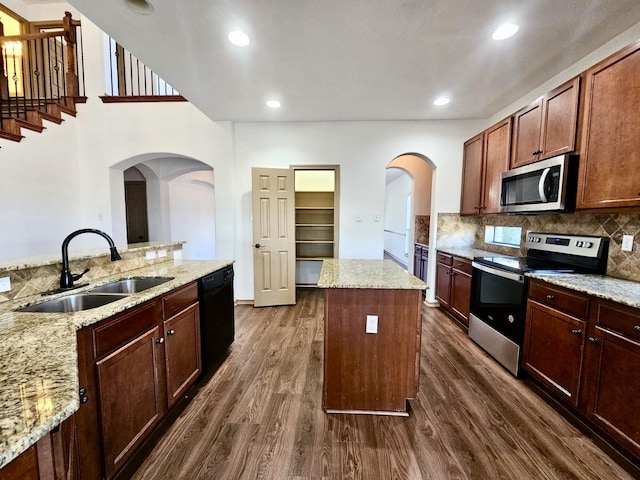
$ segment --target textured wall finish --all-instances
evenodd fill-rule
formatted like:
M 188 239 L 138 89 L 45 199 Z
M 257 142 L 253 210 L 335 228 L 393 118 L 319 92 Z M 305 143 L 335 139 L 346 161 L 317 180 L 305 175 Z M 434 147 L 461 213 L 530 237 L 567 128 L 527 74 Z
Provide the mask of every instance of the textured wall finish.
M 575 213 L 573 214 L 537 215 L 500 215 L 477 217 L 462 217 L 457 214 L 440 214 L 438 218 L 438 246 L 447 247 L 467 246 L 510 255 L 525 255 L 527 250 L 487 244 L 484 241 L 484 226 L 491 225 L 522 227 L 521 245 L 523 245 L 527 231 L 532 231 L 603 236 L 610 237 L 610 242 L 607 275 L 640 282 L 640 214 L 622 214 L 618 213 L 606 214 L 589 214 Z M 632 253 L 621 251 L 622 235 L 635 235 Z

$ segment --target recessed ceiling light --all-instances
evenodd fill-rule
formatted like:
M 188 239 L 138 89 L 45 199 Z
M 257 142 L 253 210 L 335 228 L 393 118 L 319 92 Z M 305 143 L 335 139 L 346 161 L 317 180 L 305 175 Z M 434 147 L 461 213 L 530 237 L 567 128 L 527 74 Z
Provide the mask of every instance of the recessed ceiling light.
M 275 100 L 268 100 L 266 103 L 266 105 L 270 108 L 276 109 L 281 107 L 281 103 L 279 101 Z
M 230 42 L 237 46 L 247 46 L 250 42 L 249 37 L 242 31 L 237 30 L 229 33 L 228 38 Z
M 154 9 L 152 4 L 147 0 L 122 0 L 125 5 L 131 10 L 137 13 L 144 14 L 148 14 L 152 13 Z
M 443 96 L 438 98 L 432 103 L 437 106 L 442 106 L 448 104 L 450 101 L 451 100 L 447 97 Z
M 492 37 L 495 40 L 503 40 L 509 38 L 514 35 L 519 29 L 518 25 L 509 23 L 505 23 L 499 27 L 493 32 Z

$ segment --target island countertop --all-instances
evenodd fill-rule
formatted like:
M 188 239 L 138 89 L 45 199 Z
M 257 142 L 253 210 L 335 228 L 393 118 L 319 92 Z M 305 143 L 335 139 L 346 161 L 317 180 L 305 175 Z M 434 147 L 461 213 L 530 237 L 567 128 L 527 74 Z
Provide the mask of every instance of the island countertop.
M 423 290 L 427 288 L 426 283 L 408 272 L 391 260 L 371 259 L 350 259 L 346 260 L 334 259 L 324 259 L 317 287 L 322 288 L 368 289 L 392 289 L 405 290 L 414 289 Z
M 0 303 L 0 334 L 4 348 L 0 356 L 0 405 L 2 412 L 0 419 L 0 469 L 74 413 L 79 407 L 77 350 L 76 333 L 82 327 L 93 324 L 134 306 L 145 302 L 233 263 L 227 260 L 195 261 L 173 260 L 102 278 L 88 286 L 74 291 L 81 292 L 102 284 L 124 277 L 139 276 L 163 276 L 174 277 L 171 281 L 98 308 L 74 313 L 27 313 L 14 310 L 27 304 L 43 302 L 44 298 L 38 295 Z

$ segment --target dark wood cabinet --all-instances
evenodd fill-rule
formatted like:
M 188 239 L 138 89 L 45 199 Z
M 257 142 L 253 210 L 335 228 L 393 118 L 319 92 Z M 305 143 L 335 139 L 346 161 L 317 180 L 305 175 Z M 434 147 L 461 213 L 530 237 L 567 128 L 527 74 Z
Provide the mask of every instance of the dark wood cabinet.
M 199 328 L 200 323 L 198 305 L 194 304 L 164 322 L 165 351 L 167 384 L 167 396 L 169 408 L 175 404 L 200 375 L 201 371 L 200 339 Z
M 446 310 L 466 327 L 468 327 L 468 323 L 470 304 L 472 268 L 471 263 L 468 259 L 451 255 L 441 252 L 437 252 L 436 275 L 436 298 L 440 304 L 440 306 Z
M 414 249 L 414 275 L 422 280 L 426 283 L 428 276 L 428 259 L 429 251 L 428 246 L 417 244 L 415 244 Z M 423 291 L 423 297 L 426 291 L 427 290 Z
M 640 90 L 637 86 L 640 81 L 640 40 L 625 48 L 589 69 L 585 72 L 585 105 L 579 167 L 578 193 L 576 203 L 576 209 L 586 209 L 632 207 L 640 206 L 640 176 L 629 172 L 640 172 L 640 116 L 637 112 L 640 108 Z
M 588 333 L 588 339 L 585 350 L 586 366 L 584 392 L 585 401 L 584 410 L 588 418 L 618 441 L 621 445 L 636 456 L 640 456 L 640 418 L 637 414 L 640 410 L 640 310 L 599 299 L 593 299 L 590 317 L 591 323 Z
M 484 133 L 481 133 L 464 143 L 463 158 L 462 187 L 461 193 L 460 212 L 461 215 L 475 215 L 479 214 L 482 207 L 482 195 L 484 152 Z
M 486 130 L 481 134 L 465 142 L 464 149 L 462 188 L 461 201 L 461 215 L 500 213 L 501 173 L 509 169 L 511 149 L 512 119 L 508 117 Z
M 197 284 L 195 282 L 78 331 L 79 376 L 81 405 L 76 414 L 78 425 L 78 437 L 82 439 L 79 450 L 80 477 L 84 480 L 99 480 L 115 476 L 127 463 L 162 420 L 169 410 L 195 382 L 201 371 L 199 306 L 197 302 Z
M 457 257 L 453 257 L 453 262 L 451 274 L 451 285 L 450 312 L 468 328 L 469 323 L 469 315 L 471 290 L 472 268 L 470 261 Z
M 583 360 L 582 352 L 586 333 L 586 310 L 582 312 L 583 318 L 572 316 L 575 312 L 562 308 L 569 303 L 564 300 L 580 297 L 587 303 L 589 297 L 557 287 L 548 287 L 534 280 L 531 283 L 527 310 L 525 340 L 523 348 L 522 365 L 524 369 L 565 401 L 574 406 L 578 406 L 580 382 Z
M 580 77 L 576 77 L 557 88 L 514 114 L 513 147 L 510 168 L 521 166 L 558 155 L 573 152 L 576 148 L 576 136 L 578 121 L 578 111 L 580 91 Z

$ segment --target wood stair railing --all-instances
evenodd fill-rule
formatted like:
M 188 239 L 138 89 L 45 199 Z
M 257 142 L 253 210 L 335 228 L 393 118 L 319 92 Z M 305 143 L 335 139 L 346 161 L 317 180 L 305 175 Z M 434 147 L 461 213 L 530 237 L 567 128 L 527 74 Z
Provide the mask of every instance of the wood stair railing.
M 0 68 L 0 138 L 19 142 L 23 137 L 22 128 L 40 132 L 45 128 L 43 120 L 59 124 L 63 121 L 62 113 L 76 116 L 76 104 L 86 102 L 86 98 L 83 94 L 84 87 L 80 82 L 78 72 L 78 59 L 81 55 L 76 36 L 80 22 L 72 19 L 70 12 L 65 12 L 61 30 L 40 33 L 9 36 L 5 36 L 0 22 L 0 42 L 2 46 Z

